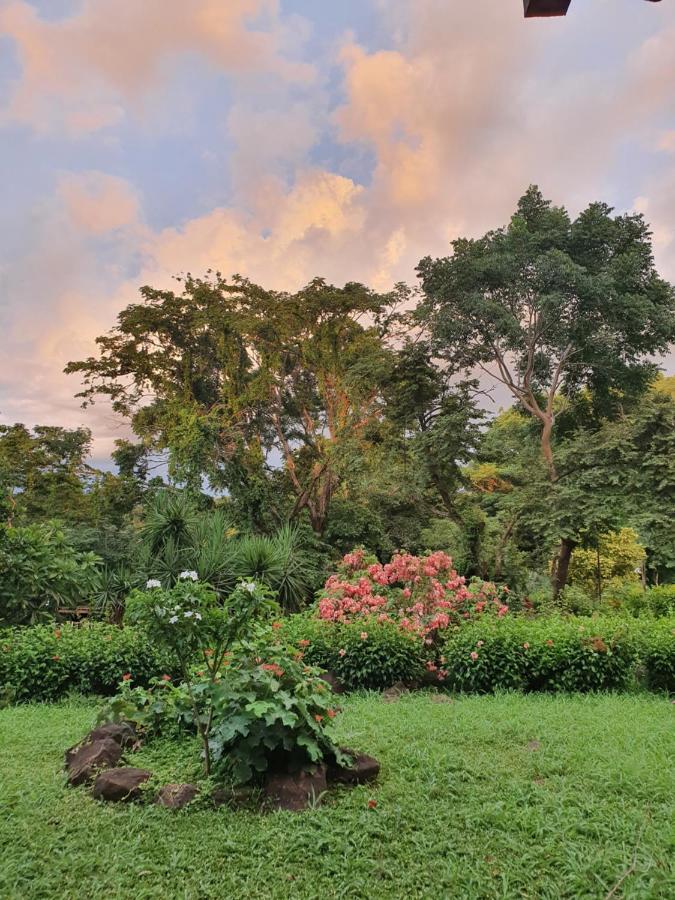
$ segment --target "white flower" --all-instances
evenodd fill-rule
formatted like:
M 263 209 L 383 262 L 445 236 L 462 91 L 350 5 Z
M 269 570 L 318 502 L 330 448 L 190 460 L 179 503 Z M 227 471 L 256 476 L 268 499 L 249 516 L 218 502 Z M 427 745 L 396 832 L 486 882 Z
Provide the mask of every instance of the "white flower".
M 189 571 L 187 570 L 180 573 L 179 579 L 183 580 L 187 580 L 198 581 L 198 573 L 195 571 Z
M 149 579 L 146 584 L 146 589 L 161 588 L 161 585 L 162 586 L 160 581 L 156 579 Z
M 197 612 L 195 614 L 195 619 L 197 620 L 201 620 L 202 618 L 201 614 Z
M 254 582 L 250 582 L 243 585 L 244 589 L 248 591 L 249 593 L 253 593 L 256 589 L 256 585 Z
M 193 611 L 189 610 L 188 610 L 184 612 L 184 616 L 185 618 L 189 618 L 193 616 L 194 615 Z
M 175 615 L 168 620 L 170 624 L 174 624 L 178 621 L 178 617 Z

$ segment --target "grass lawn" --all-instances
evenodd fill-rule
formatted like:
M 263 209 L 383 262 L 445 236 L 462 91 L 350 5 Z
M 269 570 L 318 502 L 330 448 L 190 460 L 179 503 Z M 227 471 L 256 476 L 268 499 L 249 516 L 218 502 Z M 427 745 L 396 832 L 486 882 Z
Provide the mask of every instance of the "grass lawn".
M 323 807 L 302 814 L 196 809 L 175 813 L 150 806 L 102 805 L 91 800 L 86 791 L 65 788 L 61 754 L 91 726 L 96 706 L 87 700 L 0 710 L 0 898 L 9 898 L 322 898 L 604 898 L 614 889 L 613 897 L 665 898 L 675 896 L 675 883 L 668 861 L 673 848 L 671 828 L 675 707 L 664 697 L 643 695 L 564 697 L 509 695 L 459 698 L 446 703 L 426 694 L 410 695 L 390 704 L 375 694 L 349 697 L 339 723 L 340 738 L 348 745 L 377 756 L 383 764 L 379 784 L 334 793 Z

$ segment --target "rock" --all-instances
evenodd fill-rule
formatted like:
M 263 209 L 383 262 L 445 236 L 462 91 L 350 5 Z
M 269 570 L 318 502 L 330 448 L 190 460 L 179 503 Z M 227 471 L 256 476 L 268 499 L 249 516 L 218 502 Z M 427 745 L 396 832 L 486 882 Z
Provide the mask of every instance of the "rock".
M 403 682 L 399 681 L 384 690 L 381 695 L 386 702 L 391 702 L 398 699 L 403 694 L 409 692 L 409 689 Z
M 275 808 L 282 810 L 300 811 L 319 803 L 322 795 L 327 790 L 326 769 L 324 765 L 314 767 L 313 771 L 301 771 L 293 773 L 274 773 L 268 774 L 265 784 L 265 792 Z
M 78 786 L 91 780 L 99 770 L 112 768 L 117 765 L 122 754 L 122 750 L 119 744 L 111 738 L 105 738 L 98 741 L 83 744 L 66 752 L 66 767 L 69 771 L 68 782 L 71 786 Z
M 188 805 L 195 798 L 199 791 L 195 785 L 187 783 L 181 784 L 168 784 L 162 787 L 159 792 L 155 802 L 159 805 L 163 807 L 175 810 L 181 809 Z
M 131 723 L 123 723 L 109 723 L 95 728 L 90 732 L 80 741 L 65 752 L 65 766 L 67 769 L 71 767 L 71 761 L 81 748 L 87 745 L 101 741 L 108 738 L 116 742 L 123 750 L 132 747 L 138 743 L 136 733 Z
M 132 747 L 137 744 L 137 735 L 133 726 L 127 722 L 121 722 L 119 723 L 108 723 L 97 727 L 93 729 L 85 740 L 94 741 L 108 737 L 117 742 L 122 749 L 127 749 Z
M 141 785 L 149 779 L 152 773 L 147 770 L 131 767 L 123 767 L 103 772 L 96 779 L 93 790 L 93 798 L 109 801 L 132 801 L 141 798 Z
M 366 783 L 376 779 L 380 771 L 380 763 L 374 758 L 365 754 L 359 754 L 343 748 L 343 752 L 351 756 L 353 760 L 353 766 L 349 767 L 339 765 L 336 760 L 328 764 L 327 771 L 327 781 L 353 785 Z
M 345 693 L 345 689 L 343 685 L 334 673 L 329 671 L 322 674 L 321 677 L 331 688 L 334 694 L 341 694 Z

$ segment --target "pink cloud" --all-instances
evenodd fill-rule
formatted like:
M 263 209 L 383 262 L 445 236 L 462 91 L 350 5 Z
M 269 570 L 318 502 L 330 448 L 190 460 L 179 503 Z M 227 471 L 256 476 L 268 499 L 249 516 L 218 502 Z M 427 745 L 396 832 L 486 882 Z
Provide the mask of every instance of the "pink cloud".
M 309 103 L 300 103 L 292 91 L 277 86 L 273 105 L 258 106 L 240 95 L 225 124 L 234 147 L 228 174 L 234 182 L 232 202 L 157 231 L 145 224 L 141 197 L 129 183 L 99 171 L 64 175 L 41 215 L 41 227 L 28 253 L 5 277 L 12 285 L 13 320 L 5 338 L 13 353 L 0 361 L 0 379 L 12 404 L 1 408 L 2 416 L 30 421 L 91 422 L 105 448 L 122 427 L 102 405 L 83 415 L 72 398 L 78 384 L 60 373 L 65 361 L 94 353 L 94 337 L 112 327 L 118 310 L 138 298 L 138 284 L 172 285 L 171 276 L 181 270 L 239 272 L 276 289 L 295 289 L 317 274 L 336 282 L 359 279 L 383 291 L 399 280 L 414 281 L 414 267 L 422 255 L 447 253 L 450 240 L 461 234 L 476 234 L 504 223 L 528 182 L 537 181 L 547 195 L 576 211 L 590 200 L 633 197 L 654 224 L 657 258 L 665 273 L 675 278 L 675 156 L 673 151 L 670 32 L 675 13 L 662 14 L 663 36 L 633 41 L 629 57 L 616 65 L 554 68 L 556 77 L 540 75 L 558 28 L 525 24 L 504 0 L 474 0 L 466 4 L 414 0 L 382 6 L 383 23 L 393 34 L 391 49 L 371 51 L 346 38 L 335 58 L 342 74 L 342 95 L 336 109 L 329 108 L 322 82 L 307 87 Z M 165 2 L 120 3 L 124 13 L 114 24 L 119 36 L 138 27 L 150 32 L 147 61 L 133 38 L 119 61 L 94 52 L 109 36 L 102 18 L 111 0 L 89 0 L 78 17 L 55 25 L 38 20 L 24 3 L 10 3 L 10 27 L 22 51 L 25 72 L 14 96 L 14 115 L 29 121 L 56 97 L 59 122 L 77 130 L 77 116 L 99 123 L 124 114 L 136 91 L 152 90 L 174 54 L 197 50 L 214 66 L 278 71 L 281 81 L 307 74 L 284 57 L 284 27 L 272 2 L 197 3 L 207 17 L 185 24 L 179 3 L 164 24 Z M 367 184 L 311 159 L 314 146 L 334 128 L 344 148 L 367 147 L 375 161 Z M 617 180 L 612 164 L 623 142 L 637 139 L 652 149 L 661 147 L 663 166 L 655 174 L 635 170 Z M 570 47 L 582 32 L 588 40 L 612 39 L 631 22 L 605 24 L 599 15 L 590 22 L 565 21 Z M 249 31 L 247 18 L 257 12 L 267 14 L 268 31 Z M 250 55 L 224 52 L 230 39 L 250 44 Z M 8 30 L 6 11 L 0 22 Z
M 3 115 L 42 131 L 64 128 L 73 134 L 92 131 L 118 123 L 140 98 L 165 84 L 172 64 L 178 57 L 193 54 L 215 69 L 240 74 L 268 71 L 283 79 L 306 80 L 312 77 L 311 66 L 285 59 L 283 43 L 287 38 L 279 20 L 277 0 L 192 0 L 188 3 L 158 0 L 85 0 L 80 13 L 59 21 L 42 20 L 26 0 L 10 0 L 0 11 L 0 33 L 14 39 L 22 70 Z

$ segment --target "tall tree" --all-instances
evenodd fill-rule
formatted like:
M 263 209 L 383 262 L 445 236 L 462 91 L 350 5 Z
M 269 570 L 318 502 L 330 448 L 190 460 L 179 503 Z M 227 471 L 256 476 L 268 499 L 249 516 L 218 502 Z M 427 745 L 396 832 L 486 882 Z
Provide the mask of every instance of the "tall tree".
M 417 267 L 425 296 L 419 312 L 432 331 L 435 351 L 456 368 L 482 369 L 506 386 L 520 407 L 538 422 L 540 445 L 551 484 L 557 480 L 554 441 L 557 397 L 573 398 L 585 387 L 602 415 L 613 417 L 627 397 L 639 394 L 656 374 L 651 355 L 664 351 L 675 335 L 675 290 L 656 273 L 649 230 L 641 215 L 612 215 L 612 209 L 603 203 L 593 203 L 573 221 L 564 208 L 554 206 L 532 186 L 521 199 L 509 225 L 478 238 L 454 240 L 452 256 L 439 259 L 424 258 Z M 567 537 L 561 540 L 556 590 L 561 588 L 574 544 Z
M 115 410 L 130 417 L 134 430 L 149 448 L 168 451 L 171 474 L 198 489 L 205 475 L 214 488 L 226 489 L 248 512 L 253 524 L 259 526 L 271 507 L 283 512 L 285 501 L 275 491 L 274 469 L 281 460 L 292 518 L 306 512 L 316 533 L 325 529 L 331 499 L 371 423 L 378 417 L 381 403 L 375 375 L 387 353 L 379 322 L 399 295 L 377 295 L 358 283 L 337 288 L 317 278 L 297 293 L 269 291 L 239 276 L 227 281 L 217 272 L 202 278 L 184 277 L 181 292 L 141 288 L 142 302 L 132 304 L 120 313 L 116 328 L 98 339 L 99 356 L 69 363 L 66 370 L 84 377 L 82 397 L 86 405 L 100 395 L 109 397 Z
M 24 521 L 37 521 L 55 518 L 66 520 L 77 519 L 86 505 L 85 487 L 94 470 L 85 462 L 91 447 L 91 434 L 86 428 L 70 429 L 54 426 L 37 426 L 31 430 L 21 423 L 0 426 L 0 495 L 6 521 L 11 524 L 17 519 Z
M 469 484 L 462 467 L 471 460 L 480 438 L 480 424 L 483 414 L 475 402 L 479 383 L 470 379 L 457 379 L 455 370 L 446 365 L 438 365 L 432 356 L 429 341 L 406 339 L 392 358 L 392 366 L 383 383 L 387 417 L 399 430 L 405 449 L 425 476 L 428 484 L 439 496 L 446 514 L 460 525 L 464 524 L 458 506 L 458 491 Z

